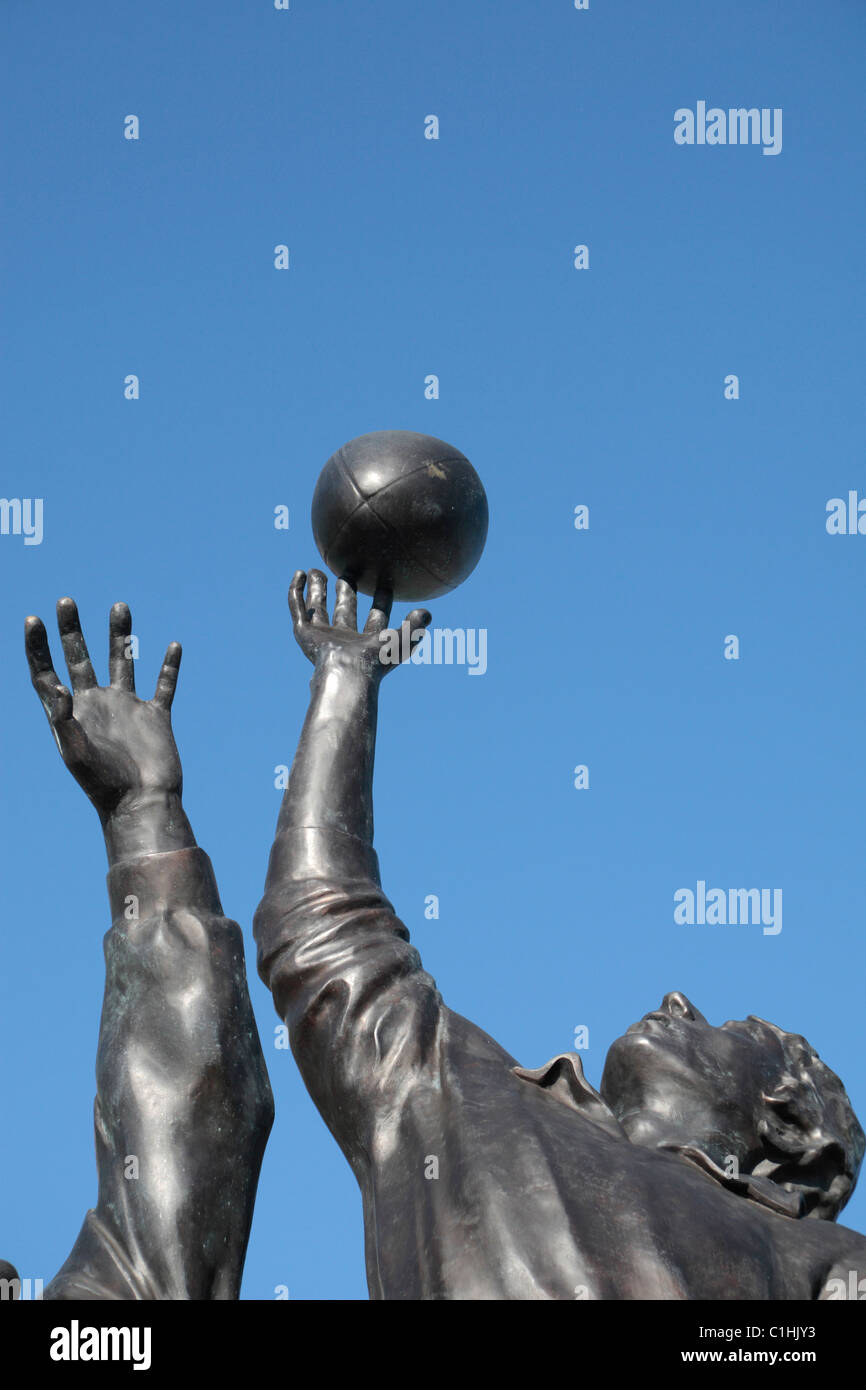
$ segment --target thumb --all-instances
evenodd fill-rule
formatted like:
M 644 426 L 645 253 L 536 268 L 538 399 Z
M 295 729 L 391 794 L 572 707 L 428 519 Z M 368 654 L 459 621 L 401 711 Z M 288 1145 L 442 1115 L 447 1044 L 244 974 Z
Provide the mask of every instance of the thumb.
M 93 761 L 93 750 L 84 728 L 72 714 L 72 698 L 70 694 L 69 699 L 69 711 L 63 719 L 56 716 L 51 720 L 51 727 L 60 752 L 67 767 L 79 781 L 90 769 Z
M 432 620 L 432 614 L 427 609 L 413 609 L 403 621 L 400 628 L 400 659 L 402 663 L 410 658 L 415 649 L 423 639 L 427 628 Z

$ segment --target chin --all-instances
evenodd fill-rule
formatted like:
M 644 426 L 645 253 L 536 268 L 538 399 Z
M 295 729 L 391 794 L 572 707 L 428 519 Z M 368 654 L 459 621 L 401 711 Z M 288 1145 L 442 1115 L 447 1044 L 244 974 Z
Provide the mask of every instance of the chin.
M 664 1143 L 670 1142 L 672 1137 L 670 1124 L 661 1117 L 648 1110 L 630 1110 L 617 1117 L 630 1142 L 641 1146 L 654 1148 Z
M 652 1026 L 653 1019 L 633 1025 L 627 1032 L 612 1043 L 608 1051 L 601 1087 L 605 1099 L 612 1103 L 606 1092 L 606 1084 L 615 1096 L 621 1092 L 627 1094 L 636 1090 L 642 1093 L 652 1084 L 656 1084 L 668 1074 L 675 1075 L 678 1069 L 677 1062 L 682 1062 L 681 1049 L 676 1046 L 676 1040 L 662 1028 Z
M 644 1029 L 638 1025 L 614 1042 L 609 1049 L 600 1088 L 601 1095 L 633 1142 L 659 1143 L 670 1134 L 670 1116 L 666 1113 L 678 1099 L 685 1101 L 684 1071 L 688 1071 L 687 1061 L 671 1036 L 662 1030 Z M 637 1132 L 643 1137 L 635 1139 Z

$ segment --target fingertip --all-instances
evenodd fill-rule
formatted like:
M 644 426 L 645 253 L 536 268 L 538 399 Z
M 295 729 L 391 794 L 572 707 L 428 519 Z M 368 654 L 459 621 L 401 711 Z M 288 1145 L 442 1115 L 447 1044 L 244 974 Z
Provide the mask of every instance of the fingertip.
M 77 606 L 73 598 L 69 596 L 64 596 L 57 601 L 56 609 L 58 624 L 67 627 L 77 622 L 78 618 L 78 613 Z
M 117 603 L 112 606 L 109 616 L 109 633 L 112 644 L 115 648 L 132 633 L 132 622 L 130 610 L 125 603 Z
M 303 596 L 306 577 L 304 571 L 298 571 L 293 579 L 288 592 L 288 605 L 293 623 L 296 627 L 306 621 L 306 613 Z
M 304 591 L 307 580 L 306 572 L 302 570 L 297 570 L 294 575 L 289 586 L 287 597 L 289 607 L 302 604 Z
M 401 626 L 408 629 L 410 643 L 413 648 L 418 645 L 425 635 L 428 626 L 432 619 L 432 615 L 426 609 L 413 609 L 406 615 Z
M 321 595 L 323 601 L 328 591 L 328 575 L 321 570 L 311 570 L 307 577 L 307 599 L 312 595 Z

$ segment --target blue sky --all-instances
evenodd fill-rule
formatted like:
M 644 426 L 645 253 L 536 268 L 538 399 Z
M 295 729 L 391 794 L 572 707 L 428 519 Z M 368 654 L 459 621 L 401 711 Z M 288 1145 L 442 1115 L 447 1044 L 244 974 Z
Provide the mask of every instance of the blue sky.
M 597 1085 L 608 1044 L 671 989 L 683 989 L 714 1023 L 753 1012 L 809 1037 L 866 1118 L 862 808 L 866 778 L 862 602 L 866 537 L 827 535 L 826 501 L 866 487 L 863 462 L 862 55 L 866 17 L 860 4 L 733 0 L 725 6 L 518 0 L 418 4 L 245 0 L 59 5 L 7 0 L 3 12 L 3 496 L 44 499 L 43 543 L 1 535 L 3 1016 L 0 1254 L 46 1283 L 65 1258 L 95 1193 L 91 1106 L 107 912 L 104 851 L 96 817 L 60 761 L 25 670 L 22 620 L 73 594 L 102 680 L 111 603 L 129 601 L 139 642 L 138 691 L 150 691 L 167 641 L 185 644 L 174 718 L 191 824 L 214 864 L 226 912 L 240 921 L 277 1108 L 251 1237 L 243 1297 L 366 1298 L 360 1198 L 349 1168 L 306 1094 L 290 1055 L 273 1047 L 276 1013 L 255 972 L 251 929 L 278 809 L 274 766 L 290 762 L 305 710 L 310 668 L 292 641 L 285 596 L 292 570 L 316 562 L 308 509 L 319 468 L 339 444 L 370 429 L 403 428 L 439 435 L 469 455 L 486 484 L 492 514 L 486 554 L 465 586 L 431 605 L 436 626 L 488 629 L 488 671 L 422 666 L 389 677 L 382 697 L 376 783 L 376 839 L 385 887 L 451 1007 L 474 1019 L 529 1067 L 572 1047 L 577 1024 L 590 1028 L 585 1070 Z M 783 109 L 783 150 L 769 158 L 756 146 L 676 146 L 674 110 L 707 105 Z M 783 930 L 675 924 L 673 893 L 696 884 L 783 889 Z M 842 1214 L 845 1225 L 866 1228 L 866 1187 Z M 290 269 L 274 269 L 275 245 L 289 245 Z M 575 505 L 590 507 L 589 530 L 573 528 Z M 140 139 L 122 138 L 126 115 L 139 116 Z M 589 766 L 589 790 L 573 788 L 575 765 Z M 273 529 L 277 505 L 290 507 L 289 531 Z M 127 374 L 140 377 L 140 399 L 123 398 Z M 740 638 L 739 660 L 723 659 L 726 635 Z M 424 919 L 426 895 L 439 895 L 440 919 Z M 575 245 L 589 246 L 589 269 L 573 268 Z M 439 116 L 439 140 L 424 139 L 427 115 Z M 439 376 L 439 399 L 424 398 L 427 375 Z M 734 373 L 741 396 L 725 400 L 724 379 Z

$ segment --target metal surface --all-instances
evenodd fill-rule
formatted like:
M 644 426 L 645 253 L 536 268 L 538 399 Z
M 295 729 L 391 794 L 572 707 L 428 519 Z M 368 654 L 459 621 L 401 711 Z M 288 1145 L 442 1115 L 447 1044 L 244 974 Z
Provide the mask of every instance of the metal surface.
M 852 1189 L 865 1142 L 840 1083 L 802 1039 L 754 1019 L 713 1028 L 682 994 L 674 993 L 611 1047 L 600 1093 L 587 1082 L 576 1054 L 565 1054 L 529 1071 L 482 1030 L 447 1007 L 381 888 L 373 840 L 372 784 L 379 687 L 390 668 L 378 662 L 379 634 L 389 623 L 390 597 L 380 593 L 360 635 L 352 587 L 339 582 L 333 622 L 328 617 L 325 575 L 296 573 L 289 596 L 296 639 L 314 667 L 310 704 L 278 822 L 264 896 L 255 918 L 260 973 L 269 986 L 309 1092 L 353 1168 L 363 1196 L 368 1284 L 374 1299 L 813 1299 L 836 1296 L 833 1280 L 866 1278 L 866 1238 L 832 1222 Z M 418 632 L 431 616 L 416 611 L 403 631 Z M 530 925 L 543 951 L 543 922 Z
M 224 917 L 209 858 L 196 844 L 181 801 L 182 773 L 169 716 L 182 652 L 177 642 L 169 645 L 152 700 L 142 701 L 135 693 L 129 609 L 116 603 L 110 615 L 110 686 L 98 687 L 72 599 L 58 602 L 58 623 L 72 688 L 63 687 L 54 670 L 44 624 L 35 616 L 26 621 L 26 644 L 31 676 L 62 758 L 93 804 L 102 825 L 109 862 L 108 886 L 113 925 L 105 937 L 106 983 L 97 1054 L 95 1130 L 99 1186 L 96 1209 L 88 1212 L 70 1257 L 44 1292 L 45 1300 L 235 1299 L 238 1295 L 260 1167 L 273 1116 L 272 1096 L 247 989 L 242 938 L 237 924 Z
M 409 431 L 382 431 L 362 435 L 348 442 L 329 459 L 318 478 L 312 505 L 313 534 L 323 559 L 336 576 L 350 580 L 359 591 L 371 595 L 384 588 L 402 602 L 436 598 L 463 582 L 475 567 L 483 551 L 488 527 L 488 506 L 485 491 L 476 470 L 459 450 L 437 438 Z

